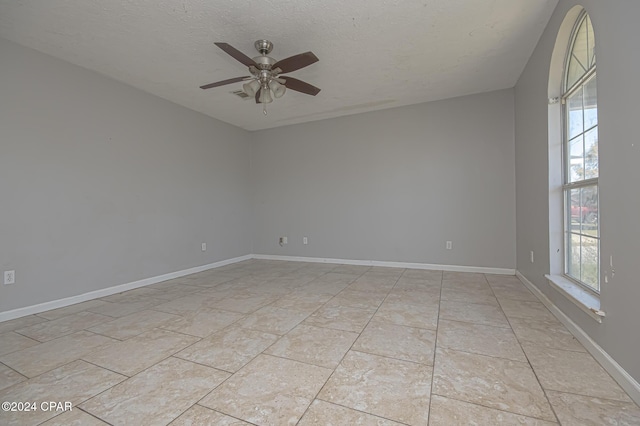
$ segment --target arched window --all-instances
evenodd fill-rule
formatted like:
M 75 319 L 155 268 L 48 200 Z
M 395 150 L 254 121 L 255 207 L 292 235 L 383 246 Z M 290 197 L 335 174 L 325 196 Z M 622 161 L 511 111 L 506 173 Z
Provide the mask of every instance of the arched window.
M 600 293 L 600 237 L 598 184 L 599 172 L 598 139 L 598 119 L 595 46 L 594 32 L 589 16 L 583 11 L 574 26 L 565 60 L 564 72 L 562 80 L 563 134 L 563 178 L 564 212 L 564 272 L 566 276 L 592 291 Z

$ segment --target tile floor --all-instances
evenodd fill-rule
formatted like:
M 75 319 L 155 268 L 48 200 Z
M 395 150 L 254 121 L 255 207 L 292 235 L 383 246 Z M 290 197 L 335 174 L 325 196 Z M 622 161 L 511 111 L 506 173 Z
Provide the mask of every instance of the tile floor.
M 0 401 L 31 402 L 72 402 L 72 411 L 38 410 L 29 412 L 0 412 L 1 425 L 403 425 L 640 425 L 640 409 L 557 320 L 514 276 L 509 276 L 325 264 L 252 260 L 47 312 L 0 323 Z

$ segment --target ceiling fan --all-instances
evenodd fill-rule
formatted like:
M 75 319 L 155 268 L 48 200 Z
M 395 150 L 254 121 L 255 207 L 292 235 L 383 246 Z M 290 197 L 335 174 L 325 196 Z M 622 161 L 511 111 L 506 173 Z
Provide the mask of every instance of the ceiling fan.
M 277 99 L 284 95 L 286 88 L 314 96 L 319 93 L 320 89 L 308 83 L 289 76 L 279 75 L 283 73 L 288 73 L 305 67 L 320 60 L 311 52 L 306 52 L 278 61 L 268 56 L 273 48 L 273 43 L 267 40 L 258 40 L 253 44 L 260 55 L 252 59 L 230 45 L 226 43 L 217 42 L 214 44 L 247 67 L 251 76 L 238 77 L 200 86 L 202 90 L 243 81 L 247 81 L 243 86 L 244 93 L 255 98 L 256 103 L 263 103 L 263 113 L 266 115 L 266 104 L 273 102 L 272 94 Z

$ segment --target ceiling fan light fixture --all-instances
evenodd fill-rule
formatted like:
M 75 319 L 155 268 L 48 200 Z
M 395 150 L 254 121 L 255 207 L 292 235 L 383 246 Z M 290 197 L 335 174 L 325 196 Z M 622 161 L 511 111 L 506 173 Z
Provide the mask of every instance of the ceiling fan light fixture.
M 269 87 L 273 93 L 273 94 L 276 99 L 280 98 L 284 95 L 286 91 L 286 87 L 274 79 L 272 79 L 269 84 Z
M 249 82 L 244 84 L 243 87 L 244 92 L 250 97 L 254 97 L 258 90 L 260 90 L 261 85 L 260 84 L 256 79 L 254 79 Z
M 271 103 L 273 100 L 271 96 L 270 91 L 268 87 L 265 87 L 260 91 L 259 102 L 265 104 Z

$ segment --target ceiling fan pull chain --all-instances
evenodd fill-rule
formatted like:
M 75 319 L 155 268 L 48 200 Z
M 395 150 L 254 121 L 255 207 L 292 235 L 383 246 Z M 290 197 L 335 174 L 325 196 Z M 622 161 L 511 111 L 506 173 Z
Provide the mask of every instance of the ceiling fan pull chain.
M 263 103 L 262 106 L 263 104 L 263 113 L 266 117 L 267 113 L 267 103 Z

